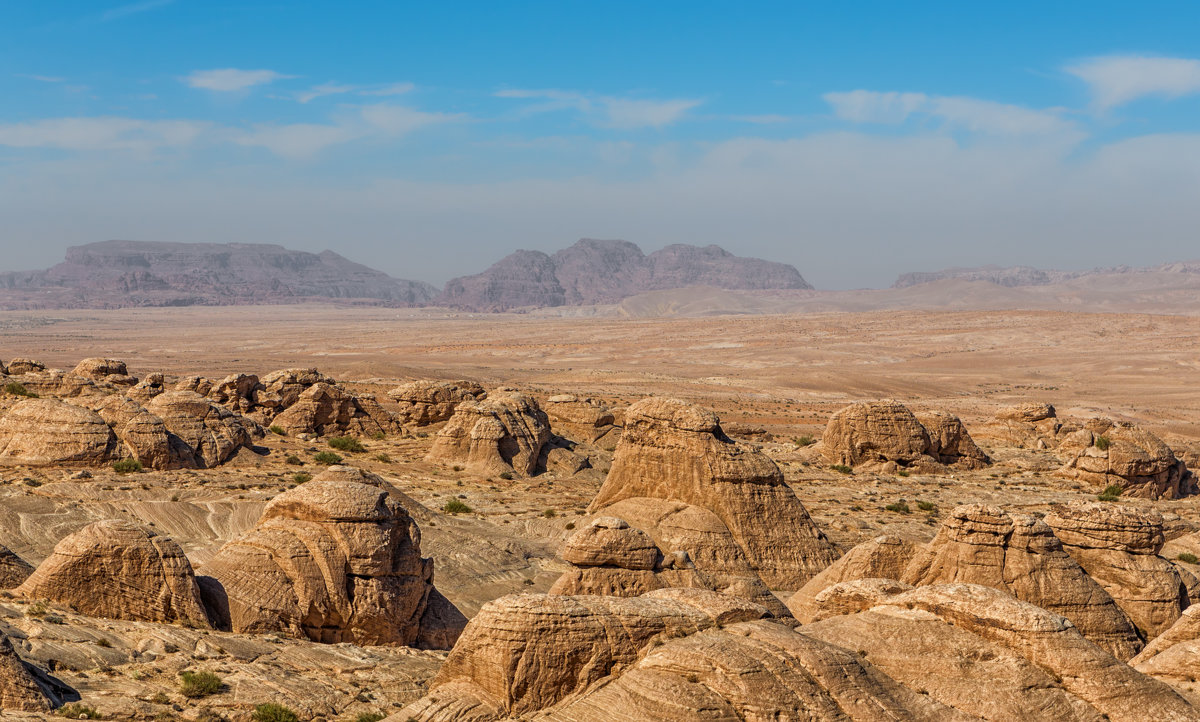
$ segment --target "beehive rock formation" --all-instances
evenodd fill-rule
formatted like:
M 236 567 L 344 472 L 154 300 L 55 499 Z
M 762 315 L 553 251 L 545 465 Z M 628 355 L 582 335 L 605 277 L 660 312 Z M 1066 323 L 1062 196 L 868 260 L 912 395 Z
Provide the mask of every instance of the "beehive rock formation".
M 427 627 L 425 639 L 439 637 L 453 644 L 454 631 L 443 628 L 446 610 L 431 606 L 433 561 L 420 556 L 420 531 L 398 498 L 380 478 L 364 474 L 351 481 L 339 470 L 327 477 L 323 475 L 278 496 L 268 503 L 256 527 L 223 546 L 200 571 L 205 599 L 219 626 L 237 632 L 275 632 L 326 643 L 349 642 L 366 645 L 416 645 Z
M 1019 599 L 1070 619 L 1083 635 L 1120 659 L 1128 660 L 1141 650 L 1142 644 L 1129 620 L 1107 592 L 1063 549 L 1063 545 L 1045 523 L 1033 517 L 1008 514 L 996 507 L 974 504 L 955 508 L 930 543 L 913 557 L 900 580 L 917 587 L 935 584 L 962 583 L 982 585 L 1004 590 Z
M 836 559 L 834 547 L 813 522 L 773 461 L 758 451 L 727 438 L 713 412 L 679 400 L 652 398 L 637 402 L 627 410 L 624 429 L 607 478 L 590 507 L 590 511 L 629 518 L 623 508 L 620 513 L 608 508 L 622 501 L 649 510 L 651 499 L 698 507 L 718 518 L 757 575 L 773 588 L 796 589 Z M 668 547 L 667 551 L 694 551 L 685 547 Z M 654 531 L 645 523 L 636 524 L 654 536 Z M 659 518 L 677 511 L 663 508 Z
M 551 423 L 558 433 L 578 441 L 595 445 L 608 450 L 613 450 L 620 437 L 620 429 L 616 425 L 616 417 L 613 411 L 606 406 L 593 399 L 580 397 L 569 394 L 550 396 L 544 404 L 544 408 Z
M 52 398 L 23 399 L 9 409 L 0 419 L 0 464 L 50 465 L 55 464 L 99 464 L 114 458 L 118 445 L 117 437 L 98 413 Z
M 19 585 L 33 573 L 34 567 L 4 546 L 0 546 L 0 589 L 9 589 Z
M 63 399 L 94 395 L 101 392 L 96 383 L 90 379 L 57 369 L 30 371 L 14 378 L 29 392 L 44 397 L 55 397 Z
M 386 417 L 381 409 L 374 414 L 370 413 L 358 397 L 335 385 L 319 381 L 301 392 L 294 402 L 271 420 L 271 424 L 282 428 L 289 433 L 311 433 L 324 434 L 347 433 L 364 436 L 370 436 L 396 430 L 392 420 Z
M 165 378 L 162 373 L 154 372 L 147 375 L 136 384 L 128 390 L 126 395 L 131 399 L 143 405 L 151 399 L 167 390 L 165 386 Z
M 462 464 L 476 473 L 485 474 L 517 473 L 529 476 L 539 471 L 538 462 L 543 448 L 552 438 L 548 419 L 535 400 L 511 388 L 501 388 L 489 393 L 485 400 L 461 402 L 448 422 L 438 433 L 426 458 L 431 461 Z
M 800 622 L 810 622 L 815 613 L 817 596 L 826 589 L 842 582 L 867 579 L 884 579 L 897 580 L 901 579 L 908 564 L 921 548 L 920 544 L 892 535 L 883 535 L 857 545 L 831 565 L 810 580 L 788 600 L 787 606 Z
M 1026 402 L 998 410 L 993 421 L 982 428 L 983 433 L 1005 445 L 1015 448 L 1052 449 L 1057 446 L 1059 434 L 1063 426 L 1053 405 L 1041 402 Z
M 1064 436 L 1058 445 L 1058 455 L 1066 460 L 1059 474 L 1086 481 L 1100 487 L 1117 485 L 1124 489 L 1124 495 L 1156 499 L 1161 498 L 1175 499 L 1195 492 L 1194 476 L 1161 439 L 1136 425 L 1115 422 L 1105 419 L 1092 419 L 1081 429 Z
M 450 418 L 459 404 L 465 401 L 478 401 L 486 397 L 486 392 L 479 384 L 469 381 L 453 381 L 417 380 L 399 387 L 389 392 L 388 396 L 398 403 L 399 409 L 396 413 L 398 420 L 402 423 L 415 426 L 424 426 L 444 421 Z
M 964 469 L 981 469 L 990 463 L 989 457 L 979 448 L 958 417 L 943 411 L 926 411 L 915 415 L 925 429 L 930 439 L 930 455 L 942 463 Z
M 1187 585 L 1177 566 L 1157 555 L 1164 543 L 1162 514 L 1152 509 L 1141 510 L 1130 506 L 1099 503 L 1077 503 L 1057 507 L 1043 519 L 1062 542 L 1064 548 L 1108 593 L 1147 638 L 1154 638 L 1170 627 L 1190 604 Z
M 334 380 L 323 374 L 316 368 L 291 368 L 278 370 L 261 377 L 260 382 L 266 395 L 279 400 L 272 405 L 279 408 L 286 408 L 294 404 L 305 390 L 318 383 L 335 384 Z
M 925 412 L 918 417 L 900 402 L 885 400 L 854 403 L 838 411 L 830 418 L 822 438 L 822 451 L 828 463 L 855 466 L 866 464 L 882 466 L 892 464 L 921 471 L 939 471 L 942 463 L 964 469 L 977 469 L 989 463 L 987 455 L 980 449 L 957 417 L 944 412 Z
M 0 711 L 49 712 L 53 706 L 52 700 L 40 686 L 18 656 L 8 636 L 0 635 Z
M 14 376 L 43 371 L 46 369 L 45 365 L 35 360 L 27 358 L 14 358 L 9 361 L 5 372 Z
M 992 588 L 966 583 L 928 586 L 883 597 L 861 611 L 831 617 L 806 625 L 799 630 L 812 637 L 861 651 L 882 673 L 976 719 L 1024 721 L 1061 720 L 1086 721 L 1195 720 L 1200 712 L 1167 685 L 1135 671 L 1083 637 L 1067 619 Z
M 91 379 L 95 381 L 106 381 L 114 384 L 131 386 L 137 383 L 137 379 L 130 377 L 125 362 L 114 359 L 104 358 L 88 358 L 80 361 L 71 373 L 75 375 Z
M 99 398 L 92 407 L 110 427 L 120 441 L 123 448 L 117 450 L 116 455 L 135 459 L 147 468 L 164 469 L 180 465 L 190 465 L 187 460 L 179 459 L 173 452 L 170 434 L 163 420 L 149 412 L 137 402 L 127 397 L 111 395 Z
M 187 622 L 201 627 L 208 624 L 191 565 L 177 543 L 145 527 L 127 521 L 105 520 L 88 525 L 59 542 L 54 551 L 13 593 L 28 599 L 47 599 L 71 606 L 83 615 L 154 622 Z
M 158 395 L 149 401 L 146 407 L 147 411 L 161 419 L 172 436 L 173 454 L 182 459 L 191 459 L 195 465 L 210 468 L 226 462 L 241 448 L 252 444 L 250 421 L 234 414 L 227 409 L 193 392 L 185 391 L 169 391 Z

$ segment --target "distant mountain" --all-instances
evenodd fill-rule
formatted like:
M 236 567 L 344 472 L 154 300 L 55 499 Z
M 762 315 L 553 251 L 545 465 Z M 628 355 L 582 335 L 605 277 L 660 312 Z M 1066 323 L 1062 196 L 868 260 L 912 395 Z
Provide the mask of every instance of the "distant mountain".
M 226 244 L 109 241 L 68 248 L 64 262 L 44 271 L 0 273 L 0 308 L 111 308 L 136 306 L 239 305 L 334 300 L 408 306 L 425 305 L 437 292 L 437 288 L 423 282 L 398 279 L 346 259 L 330 250 L 315 254 L 267 244 Z
M 1009 288 L 1050 285 L 1094 275 L 1141 273 L 1182 273 L 1193 274 L 1200 273 L 1200 261 L 1181 261 L 1150 267 L 1131 267 L 1126 265 L 1082 271 L 1043 270 L 1028 266 L 999 267 L 993 265 L 969 268 L 952 268 L 931 272 L 913 272 L 900 275 L 891 287 L 899 289 L 944 280 L 985 281 Z
M 434 300 L 434 304 L 475 311 L 503 311 L 517 308 L 616 303 L 627 297 L 651 291 L 700 286 L 737 290 L 812 289 L 793 266 L 758 259 L 738 257 L 715 245 L 700 247 L 683 244 L 671 245 L 647 255 L 636 245 L 627 241 L 583 239 L 572 246 L 550 255 L 539 251 L 518 250 L 479 274 L 452 279 Z

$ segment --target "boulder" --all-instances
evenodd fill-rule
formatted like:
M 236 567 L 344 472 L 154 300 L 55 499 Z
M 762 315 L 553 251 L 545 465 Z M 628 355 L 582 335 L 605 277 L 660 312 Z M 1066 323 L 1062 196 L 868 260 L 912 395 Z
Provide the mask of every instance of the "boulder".
M 91 410 L 49 398 L 23 399 L 9 409 L 0 420 L 0 464 L 41 466 L 63 464 L 101 464 L 115 457 L 118 446 L 118 439 L 101 416 Z
M 59 542 L 50 556 L 13 592 L 26 599 L 46 599 L 70 606 L 83 615 L 153 622 L 182 622 L 207 627 L 208 623 L 191 565 L 178 544 L 148 528 L 127 521 L 105 520 L 88 525 Z
M 30 371 L 21 376 L 17 380 L 26 390 L 39 396 L 49 396 L 61 398 L 72 398 L 100 393 L 96 383 L 90 379 L 72 374 L 56 369 Z
M 674 399 L 650 398 L 635 403 L 626 412 L 624 430 L 609 472 L 589 511 L 628 517 L 606 509 L 620 502 L 635 499 L 654 499 L 698 507 L 714 515 L 732 538 L 753 571 L 773 588 L 796 589 L 835 560 L 837 555 L 833 545 L 815 525 L 773 461 L 755 449 L 735 442 L 724 434 L 714 412 Z M 667 549 L 694 552 L 686 547 L 674 546 Z M 653 536 L 654 532 L 646 524 L 637 524 Z
M 112 376 L 129 378 L 126 363 L 115 359 L 103 358 L 86 358 L 79 362 L 71 373 L 75 375 L 91 379 L 95 381 L 104 381 Z M 134 379 L 127 385 L 133 385 L 138 380 Z
M 552 425 L 559 433 L 581 442 L 598 445 L 611 450 L 619 438 L 620 429 L 616 426 L 615 413 L 606 406 L 591 398 L 583 398 L 568 394 L 551 396 L 545 403 L 544 408 Z
M 1131 506 L 1092 502 L 1056 506 L 1044 519 L 1061 541 L 1065 550 L 1103 587 L 1147 639 L 1153 639 L 1171 626 L 1191 603 L 1186 582 L 1180 568 L 1158 555 L 1164 543 L 1162 514 L 1152 509 L 1139 509 Z
M 172 436 L 172 455 L 202 468 L 211 468 L 227 461 L 242 448 L 252 444 L 251 431 L 253 423 L 206 398 L 192 391 L 169 391 L 156 396 L 148 402 L 146 410 L 161 419 Z
M 535 400 L 512 388 L 501 388 L 488 394 L 485 400 L 461 402 L 448 422 L 437 434 L 426 459 L 433 462 L 462 464 L 476 473 L 487 475 L 515 472 L 527 476 L 539 472 L 538 462 L 543 448 L 552 438 L 548 419 Z
M 260 386 L 259 377 L 251 374 L 237 373 L 228 376 L 213 386 L 206 395 L 217 403 L 225 406 L 235 412 L 244 413 L 250 411 L 255 405 L 254 393 Z
M 323 382 L 317 382 L 300 393 L 293 402 L 271 420 L 271 424 L 282 428 L 289 433 L 341 434 L 346 433 L 364 436 L 371 436 L 393 430 L 391 419 L 369 414 L 354 395 L 337 386 Z
M 259 382 L 263 385 L 262 396 L 271 398 L 279 409 L 286 408 L 294 404 L 305 390 L 319 383 L 333 385 L 336 381 L 313 368 L 292 368 L 272 372 L 262 377 Z
M 15 358 L 10 360 L 7 366 L 7 373 L 14 376 L 43 371 L 47 368 L 45 365 L 38 361 L 26 358 Z
M 149 412 L 137 402 L 127 397 L 110 395 L 102 397 L 92 405 L 92 409 L 98 413 L 115 433 L 123 448 L 116 452 L 118 456 L 135 459 L 147 468 L 166 469 L 179 464 L 180 460 L 173 455 L 170 435 L 163 420 Z
M 869 463 L 882 464 L 892 462 L 904 467 L 937 464 L 928 432 L 915 415 L 904 405 L 895 401 L 856 402 L 834 413 L 830 419 L 823 435 L 823 453 L 829 463 L 853 466 Z
M 176 385 L 174 390 L 179 391 L 187 391 L 195 393 L 202 396 L 206 396 L 211 390 L 213 386 L 212 380 L 199 376 L 191 376 L 181 379 Z
M 143 379 L 129 389 L 126 393 L 127 396 L 137 402 L 144 405 L 151 399 L 167 390 L 165 386 L 165 376 L 161 373 L 155 372 L 146 375 Z
M 1034 517 L 1008 514 L 996 507 L 974 504 L 955 508 L 938 531 L 934 539 L 909 562 L 900 581 L 919 587 L 935 584 L 961 583 L 982 585 L 1004 590 L 1019 599 L 1070 619 L 1083 635 L 1120 659 L 1128 660 L 1141 650 L 1142 643 L 1129 620 L 1107 592 L 1071 557 L 1046 523 Z
M 925 429 L 930 439 L 930 455 L 941 463 L 963 469 L 980 469 L 990 464 L 990 458 L 979 448 L 958 417 L 943 411 L 926 411 L 915 415 Z
M 220 628 L 247 633 L 274 632 L 325 643 L 348 642 L 363 645 L 412 645 L 431 640 L 452 643 L 465 620 L 440 596 L 431 607 L 433 560 L 421 557 L 420 530 L 388 483 L 369 473 L 351 474 L 339 468 L 277 496 L 268 503 L 256 527 L 223 546 L 200 570 L 204 598 Z
M 450 418 L 459 404 L 465 401 L 478 401 L 484 399 L 487 394 L 481 385 L 470 381 L 453 381 L 417 380 L 399 387 L 389 392 L 388 396 L 400 405 L 396 415 L 401 423 L 417 426 L 424 426 L 444 421 Z
M 1166 443 L 1155 435 L 1133 424 L 1113 422 L 1106 419 L 1093 419 L 1080 429 L 1064 436 L 1058 445 L 1058 455 L 1066 460 L 1058 474 L 1088 482 L 1098 487 L 1113 485 L 1121 487 L 1126 495 L 1154 499 L 1162 498 L 1175 499 L 1195 492 L 1195 480 L 1192 474 Z
M 843 582 L 867 579 L 883 579 L 898 580 L 902 578 L 906 566 L 921 548 L 921 544 L 891 535 L 883 535 L 858 545 L 811 579 L 787 601 L 787 606 L 799 621 L 806 623 L 812 619 L 816 609 L 816 599 L 825 589 Z

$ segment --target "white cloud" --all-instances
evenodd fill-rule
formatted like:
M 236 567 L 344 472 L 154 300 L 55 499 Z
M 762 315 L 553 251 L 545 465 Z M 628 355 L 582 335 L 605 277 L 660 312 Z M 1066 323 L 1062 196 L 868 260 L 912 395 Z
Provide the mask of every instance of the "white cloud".
M 208 127 L 206 123 L 194 121 L 151 121 L 120 117 L 83 117 L 46 119 L 24 123 L 0 125 L 0 145 L 21 148 L 52 148 L 83 151 L 120 150 L 146 151 L 169 147 L 179 147 L 189 145 L 196 141 Z
M 1031 109 L 1020 106 L 961 96 L 931 96 L 923 93 L 856 90 L 847 92 L 826 93 L 823 97 L 832 107 L 839 118 L 857 123 L 899 124 L 917 114 L 943 122 L 945 127 L 995 135 L 1031 135 L 1070 132 L 1076 129 L 1073 123 L 1062 118 L 1057 111 Z
M 688 111 L 702 104 L 703 100 L 691 99 L 668 99 L 662 100 L 613 97 L 553 89 L 538 90 L 518 89 L 504 89 L 493 94 L 497 97 L 516 99 L 539 99 L 545 102 L 526 107 L 523 113 L 528 114 L 573 109 L 589 116 L 594 124 L 617 129 L 661 128 L 684 119 Z
M 295 76 L 284 75 L 272 70 L 261 69 L 257 70 L 247 70 L 232 68 L 195 71 L 182 80 L 191 87 L 221 92 L 231 92 L 245 90 L 252 87 L 273 82 L 280 79 L 290 78 Z
M 1098 57 L 1087 59 L 1067 68 L 1067 72 L 1081 79 L 1089 85 L 1092 93 L 1094 106 L 1101 110 L 1115 107 L 1148 96 L 1175 98 L 1200 92 L 1200 60 L 1194 59 L 1125 55 Z
M 785 115 L 777 114 L 761 114 L 757 115 L 741 115 L 732 117 L 733 120 L 759 125 L 768 125 L 792 122 L 794 118 Z
M 46 83 L 60 83 L 65 82 L 66 78 L 57 76 L 48 76 L 32 74 L 16 74 L 16 77 L 24 78 Z
M 403 82 L 401 83 L 396 83 L 385 86 L 379 88 L 360 90 L 358 95 L 371 96 L 390 96 L 404 94 L 408 93 L 414 90 L 416 86 L 410 82 Z
M 311 157 L 332 146 L 365 139 L 394 139 L 402 137 L 422 127 L 465 119 L 462 115 L 425 112 L 406 107 L 380 104 L 358 107 L 353 112 L 345 113 L 332 124 L 261 124 L 248 131 L 232 131 L 226 135 L 237 145 L 262 147 L 280 156 L 291 159 L 303 159 Z
M 315 99 L 326 96 L 347 93 L 356 90 L 356 86 L 346 85 L 340 85 L 332 83 L 326 83 L 312 87 L 308 90 L 299 92 L 295 96 L 300 103 L 305 104 Z

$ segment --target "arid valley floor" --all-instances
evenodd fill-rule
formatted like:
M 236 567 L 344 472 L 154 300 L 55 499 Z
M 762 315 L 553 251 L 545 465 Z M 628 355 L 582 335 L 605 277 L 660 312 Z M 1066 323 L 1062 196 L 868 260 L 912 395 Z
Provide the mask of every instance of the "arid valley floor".
M 264 306 L 245 307 L 6 312 L 0 319 L 0 362 L 25 357 L 68 372 L 85 357 L 120 359 L 134 378 L 162 372 L 168 389 L 181 379 L 315 367 L 353 394 L 373 395 L 388 412 L 396 407 L 388 392 L 415 379 L 470 380 L 490 391 L 509 386 L 541 403 L 568 394 L 614 411 L 618 428 L 625 408 L 646 397 L 673 397 L 715 411 L 727 436 L 770 458 L 838 555 L 884 534 L 925 545 L 963 504 L 988 504 L 1015 515 L 1054 515 L 1063 504 L 1095 501 L 1105 486 L 1059 472 L 1067 460 L 1052 445 L 1018 444 L 997 429 L 997 413 L 1023 403 L 1052 403 L 1058 418 L 1080 424 L 1097 417 L 1131 423 L 1161 438 L 1190 469 L 1200 469 L 1200 316 L 1042 311 L 918 311 L 650 318 L 483 315 L 374 307 Z M 0 626 L 26 661 L 74 691 L 63 693 L 111 719 L 244 719 L 259 702 L 283 702 L 305 719 L 351 720 L 400 712 L 426 721 L 455 718 L 426 695 L 449 652 L 392 645 L 323 644 L 279 634 L 218 631 L 200 625 L 100 618 L 10 592 L 0 602 Z M 427 458 L 446 422 L 361 435 L 364 451 L 342 453 L 344 463 L 379 475 L 422 506 L 407 510 L 420 528 L 420 554 L 433 559 L 432 585 L 468 618 L 504 595 L 548 592 L 573 566 L 561 556 L 562 544 L 600 515 L 588 512 L 614 462 L 613 446 L 580 437 L 574 451 L 590 468 L 561 467 L 533 475 L 479 471 L 470 464 Z M 221 465 L 119 474 L 110 465 L 0 463 L 0 544 L 37 568 L 64 538 L 101 519 L 129 520 L 175 540 L 197 569 L 214 560 L 220 547 L 254 529 L 270 500 L 325 469 L 312 458 L 328 448 L 331 433 L 266 433 Z M 915 412 L 944 411 L 957 416 L 992 462 L 977 468 L 872 464 L 833 468 L 821 439 L 832 416 L 851 402 L 895 399 Z M 888 718 L 850 709 L 811 719 L 1014 719 L 946 684 L 909 685 L 902 664 L 879 662 L 904 688 L 891 696 L 900 711 Z M 1154 499 L 1126 493 L 1110 505 L 1161 513 L 1166 544 L 1156 556 L 1195 574 L 1200 546 L 1200 496 Z M 1119 664 L 1131 699 L 1179 694 L 1155 714 L 1162 719 L 1188 719 L 1200 705 L 1199 658 L 1183 669 Z M 1059 672 L 1061 680 L 1027 685 L 1066 696 L 1043 710 L 1072 709 L 1073 719 L 1137 719 L 1137 713 Z M 208 670 L 222 677 L 222 691 L 193 699 L 180 694 L 179 671 Z M 581 684 L 572 707 L 548 711 L 552 719 L 595 719 Z M 530 719 L 540 710 L 515 704 L 505 714 Z M 797 588 L 768 584 L 778 600 L 787 601 Z M 0 394 L 0 417 L 22 401 Z M 456 499 L 471 511 L 443 512 Z M 828 627 L 822 638 L 855 631 Z M 1024 705 L 1016 691 L 1004 704 Z M 549 696 L 543 710 L 563 701 Z M 849 651 L 868 650 L 860 639 Z

